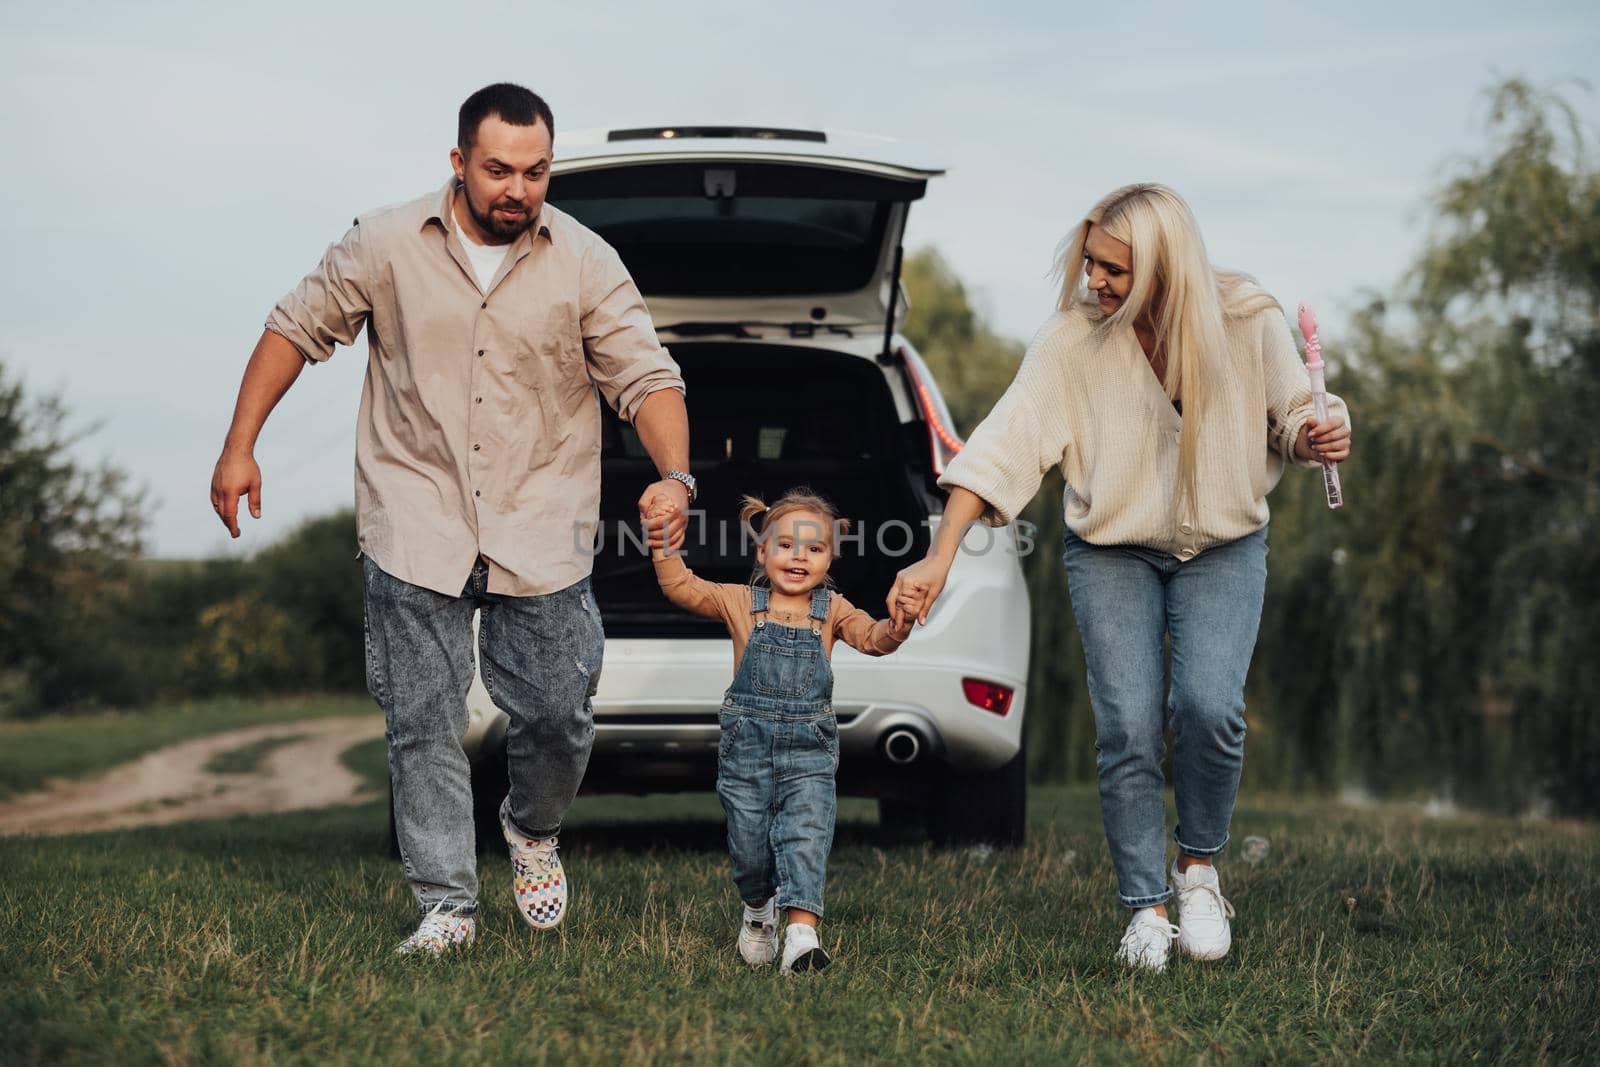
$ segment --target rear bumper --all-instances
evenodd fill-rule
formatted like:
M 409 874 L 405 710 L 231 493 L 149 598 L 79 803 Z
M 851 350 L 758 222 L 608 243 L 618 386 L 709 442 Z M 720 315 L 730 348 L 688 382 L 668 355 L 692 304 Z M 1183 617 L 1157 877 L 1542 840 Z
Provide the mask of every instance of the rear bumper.
M 976 673 L 946 662 L 938 665 L 899 652 L 893 660 L 871 659 L 841 646 L 835 650 L 835 715 L 839 725 L 842 779 L 884 770 L 896 776 L 941 767 L 963 774 L 991 770 L 1009 761 L 1019 751 L 1026 698 L 1024 679 L 997 675 L 991 668 Z M 715 765 L 719 736 L 718 716 L 732 660 L 730 641 L 609 641 L 600 690 L 594 700 L 595 740 L 590 773 L 595 782 L 630 788 L 670 788 L 674 779 L 684 779 L 680 787 L 697 788 Z M 505 719 L 478 683 L 468 698 L 473 726 L 467 744 L 471 754 L 503 747 Z M 1015 688 L 1012 704 L 1003 717 L 966 702 L 962 679 L 975 676 Z M 885 751 L 892 737 L 901 763 Z
M 908 762 L 937 760 L 961 772 L 987 771 L 1008 761 L 1019 748 L 1024 693 L 1020 688 L 1004 718 L 965 703 L 960 671 L 911 672 L 893 689 L 894 698 L 836 699 L 833 706 L 838 725 L 842 762 L 884 758 L 883 743 L 898 730 L 911 733 L 918 743 Z M 635 755 L 646 757 L 703 755 L 714 761 L 719 741 L 718 715 L 723 695 L 719 692 L 698 701 L 595 701 L 595 756 L 601 758 Z

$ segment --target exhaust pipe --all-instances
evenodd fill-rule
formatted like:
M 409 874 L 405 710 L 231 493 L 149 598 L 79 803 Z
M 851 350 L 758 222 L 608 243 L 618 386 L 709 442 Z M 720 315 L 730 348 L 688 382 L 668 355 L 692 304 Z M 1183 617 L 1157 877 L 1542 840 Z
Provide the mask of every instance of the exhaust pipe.
M 903 766 L 911 764 L 917 760 L 923 751 L 924 743 L 916 731 L 903 727 L 891 729 L 884 737 L 881 746 L 884 756 L 890 763 Z

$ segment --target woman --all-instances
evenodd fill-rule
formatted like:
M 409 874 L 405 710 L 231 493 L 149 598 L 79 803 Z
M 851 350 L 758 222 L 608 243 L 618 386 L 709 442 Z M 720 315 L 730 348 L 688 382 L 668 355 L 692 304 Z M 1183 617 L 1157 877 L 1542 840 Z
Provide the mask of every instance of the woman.
M 1011 386 L 939 480 L 950 498 L 927 558 L 901 572 L 887 602 L 897 624 L 900 596 L 921 597 L 920 622 L 942 591 L 964 532 L 975 519 L 1003 526 L 1030 501 L 1048 468 L 1059 465 L 1065 478 L 1065 561 L 1072 604 L 1083 641 L 1096 726 L 1097 772 L 1105 829 L 1123 903 L 1133 912 L 1116 956 L 1131 967 L 1164 970 L 1173 940 L 1191 957 L 1219 960 L 1229 950 L 1232 907 L 1223 896 L 1213 859 L 1226 845 L 1242 764 L 1245 726 L 1243 688 L 1258 629 L 1265 579 L 1267 496 L 1287 462 L 1343 461 L 1350 452 L 1346 406 L 1330 395 L 1330 418 L 1316 422 L 1307 377 L 1280 307 L 1244 275 L 1213 269 L 1188 205 L 1164 185 L 1139 184 L 1120 188 L 1096 204 L 1063 245 L 1060 308 L 1037 333 Z M 1169 923 L 1162 769 L 1163 728 L 1171 720 L 1178 856 L 1171 869 L 1179 924 Z M 1164 638 L 1171 646 L 1171 686 L 1164 679 Z

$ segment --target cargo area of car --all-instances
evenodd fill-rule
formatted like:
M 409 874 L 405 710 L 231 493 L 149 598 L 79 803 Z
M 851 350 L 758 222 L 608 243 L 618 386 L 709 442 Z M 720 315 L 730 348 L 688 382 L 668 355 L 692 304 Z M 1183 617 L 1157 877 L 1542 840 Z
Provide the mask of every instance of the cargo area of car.
M 845 543 L 830 572 L 840 593 L 879 617 L 896 572 L 926 552 L 931 481 L 926 431 L 919 421 L 901 425 L 883 369 L 870 359 L 846 353 L 775 343 L 688 342 L 669 345 L 685 379 L 691 436 L 691 466 L 700 488 L 696 508 L 704 517 L 692 526 L 683 552 L 688 566 L 705 579 L 721 582 L 748 582 L 754 561 L 754 547 L 740 535 L 738 513 L 744 493 L 772 502 L 791 487 L 806 486 L 831 500 L 862 539 Z M 638 549 L 637 499 L 656 475 L 655 468 L 633 431 L 606 409 L 602 464 L 601 532 L 592 581 L 609 637 L 723 637 L 721 623 L 695 618 L 668 602 L 658 588 L 648 554 Z M 624 525 L 632 528 L 633 538 L 621 536 Z

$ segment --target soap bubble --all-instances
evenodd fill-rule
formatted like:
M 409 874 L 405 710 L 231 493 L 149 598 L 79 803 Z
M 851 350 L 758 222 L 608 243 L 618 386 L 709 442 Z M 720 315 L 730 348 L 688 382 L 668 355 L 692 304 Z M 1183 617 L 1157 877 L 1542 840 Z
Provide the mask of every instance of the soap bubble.
M 1242 858 L 1251 865 L 1258 865 L 1266 859 L 1269 853 L 1270 847 L 1269 841 L 1264 837 L 1253 835 L 1245 838 L 1242 843 Z

